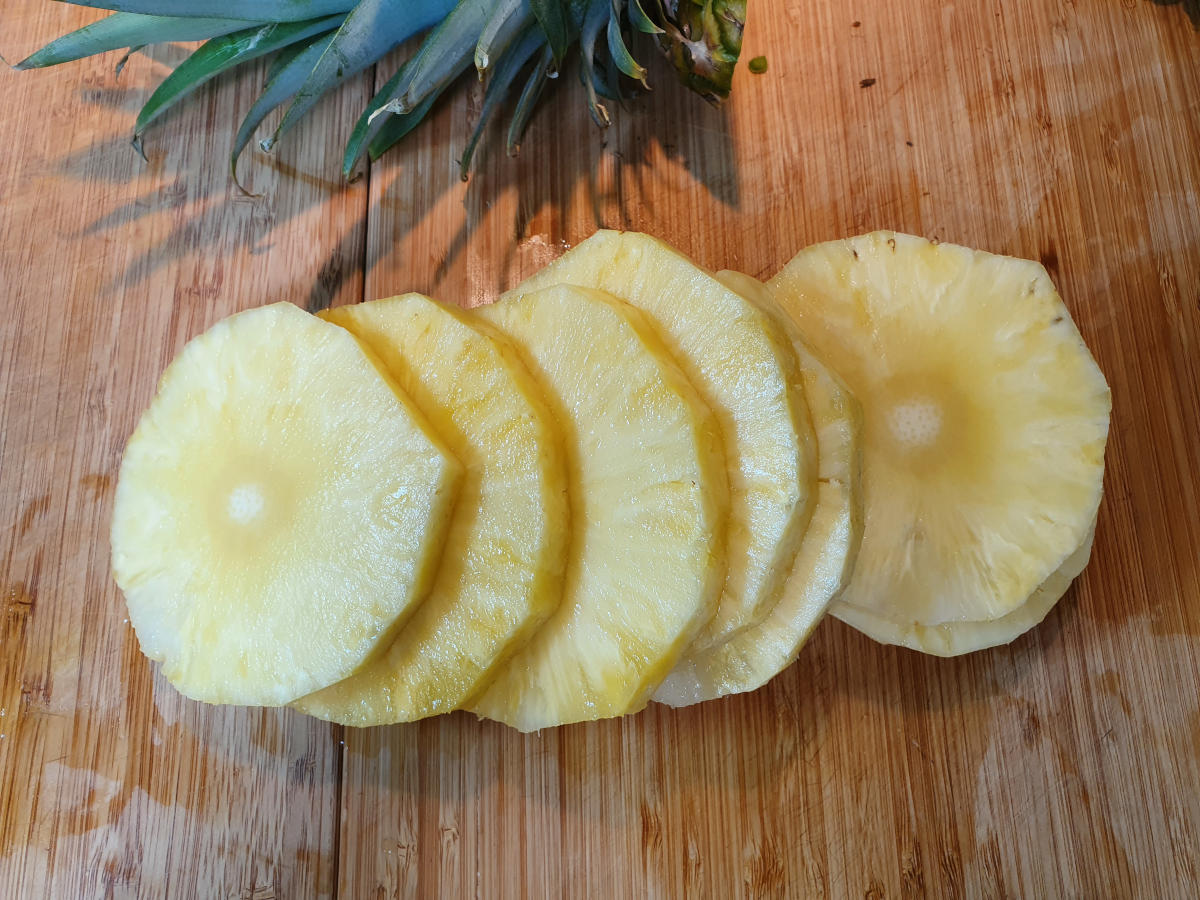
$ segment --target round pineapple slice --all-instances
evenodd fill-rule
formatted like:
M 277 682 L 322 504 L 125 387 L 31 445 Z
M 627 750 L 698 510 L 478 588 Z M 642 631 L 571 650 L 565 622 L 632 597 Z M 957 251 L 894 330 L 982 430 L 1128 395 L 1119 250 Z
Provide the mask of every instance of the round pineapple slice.
M 1100 502 L 1110 406 L 1109 389 L 1044 269 L 1037 264 L 887 231 L 802 250 L 770 283 L 775 299 L 793 316 L 815 352 L 844 378 L 864 406 L 864 478 L 865 530 L 853 577 L 831 612 L 885 643 L 903 633 L 957 623 L 995 623 L 1014 612 L 1082 546 Z M 973 649 L 1010 640 L 1033 623 L 1020 615 L 963 647 Z
M 990 621 L 962 621 L 933 626 L 924 626 L 912 623 L 898 623 L 851 606 L 842 606 L 838 612 L 838 618 L 870 636 L 887 635 L 887 642 L 934 655 L 949 657 L 1007 643 L 1040 623 L 1087 565 L 1093 547 L 1094 522 L 1083 542 L 1052 575 L 1035 590 L 1025 603 L 1006 615 Z
M 862 534 L 861 475 L 859 462 L 862 413 L 858 403 L 839 378 L 816 358 L 788 319 L 780 315 L 779 323 L 792 342 L 800 366 L 817 439 L 818 479 L 816 507 L 776 604 L 762 621 L 705 650 L 689 649 L 654 694 L 654 701 L 678 707 L 758 688 L 792 663 L 833 600 L 849 580 Z M 723 283 L 769 312 L 773 308 L 764 284 L 741 273 L 725 271 L 716 274 Z
M 634 232 L 599 231 L 514 290 L 517 295 L 560 282 L 605 290 L 646 312 L 678 365 L 717 417 L 722 431 L 731 497 L 726 580 L 716 614 L 695 639 L 696 648 L 712 647 L 737 631 L 761 621 L 774 604 L 807 528 L 816 495 L 816 440 L 804 395 L 800 370 L 787 340 L 769 316 L 662 241 Z
M 428 586 L 460 475 L 460 468 L 372 356 L 347 332 L 283 303 L 236 314 L 189 342 L 163 375 L 158 392 L 127 445 L 117 485 L 112 533 L 113 571 L 145 655 L 160 661 L 166 678 L 188 697 L 214 703 L 281 705 L 349 676 L 383 646 Z
M 560 285 L 475 310 L 479 317 L 513 339 L 542 385 L 565 437 L 572 533 L 562 605 L 502 669 L 471 710 L 525 731 L 639 710 L 704 622 L 711 618 L 723 581 L 724 518 L 729 501 L 717 422 L 672 361 L 645 318 L 637 310 L 602 292 Z
M 386 651 L 349 678 L 295 702 L 293 706 L 320 718 L 357 726 L 404 722 L 454 709 L 485 686 L 490 672 L 543 622 L 561 601 L 567 537 L 566 472 L 559 439 L 533 378 L 506 339 L 480 332 L 465 313 L 415 294 L 330 310 L 321 316 L 347 329 L 374 350 L 466 468 L 440 566 L 428 597 Z

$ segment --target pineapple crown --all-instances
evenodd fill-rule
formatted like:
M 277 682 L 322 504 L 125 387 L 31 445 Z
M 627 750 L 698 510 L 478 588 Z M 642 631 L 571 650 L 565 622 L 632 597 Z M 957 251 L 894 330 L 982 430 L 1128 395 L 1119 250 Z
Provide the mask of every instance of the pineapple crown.
M 472 66 L 486 82 L 480 116 L 459 163 L 464 179 L 488 120 L 519 86 L 507 133 L 508 154 L 515 155 L 539 98 L 575 50 L 592 118 L 603 128 L 611 120 L 604 100 L 620 100 L 638 84 L 646 86 L 646 71 L 628 49 L 633 32 L 651 35 L 686 85 L 713 103 L 727 98 L 740 49 L 747 0 L 358 0 L 94 0 L 67 0 L 75 4 L 112 11 L 111 15 L 53 41 L 17 65 L 18 69 L 47 67 L 122 48 L 127 51 L 117 65 L 118 73 L 133 52 L 153 43 L 203 41 L 156 89 L 137 115 L 132 143 L 141 152 L 145 130 L 165 112 L 214 77 L 259 57 L 272 57 L 265 86 L 238 129 L 230 155 L 231 174 L 236 182 L 238 158 L 269 113 L 286 104 L 282 120 L 260 147 L 269 151 L 324 95 L 418 34 L 426 34 L 416 52 L 391 76 L 357 120 L 344 152 L 343 172 L 349 178 L 365 153 L 375 160 L 418 126 L 446 89 Z

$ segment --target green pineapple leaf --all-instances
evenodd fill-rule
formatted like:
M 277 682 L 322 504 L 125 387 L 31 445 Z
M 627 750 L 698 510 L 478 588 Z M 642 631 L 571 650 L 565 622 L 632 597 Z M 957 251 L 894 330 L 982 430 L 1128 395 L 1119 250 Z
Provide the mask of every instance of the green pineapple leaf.
M 519 34 L 535 20 L 527 0 L 499 0 L 492 16 L 482 31 L 477 42 L 474 57 L 475 67 L 482 78 L 491 65 L 493 57 L 498 58 L 502 56 L 506 48 L 510 46 Z
M 16 69 L 30 69 L 56 65 L 114 50 L 163 42 L 206 40 L 246 28 L 248 24 L 245 20 L 233 18 L 182 18 L 124 13 L 116 13 L 61 37 L 53 41 L 16 65 Z
M 617 10 L 609 18 L 607 29 L 607 37 L 610 56 L 617 69 L 626 76 L 639 82 L 643 88 L 647 88 L 646 76 L 647 72 L 632 56 L 626 46 L 621 31 L 621 19 Z
M 270 23 L 209 40 L 193 53 L 162 82 L 139 112 L 135 125 L 135 140 L 139 140 L 149 124 L 173 105 L 209 80 L 241 63 L 272 53 L 282 48 L 337 28 L 344 16 L 336 15 L 319 19 L 295 23 Z
M 365 153 L 375 159 L 423 120 L 437 98 L 474 63 L 481 79 L 490 74 L 480 117 L 461 159 L 465 173 L 488 122 L 527 70 L 506 137 L 509 154 L 515 154 L 538 101 L 576 44 L 581 52 L 579 73 L 593 119 L 603 128 L 611 119 L 602 99 L 623 102 L 628 78 L 646 87 L 646 69 L 633 57 L 626 39 L 631 32 L 652 33 L 687 85 L 712 101 L 726 97 L 740 48 L 747 0 L 139 0 L 66 0 L 73 4 L 117 12 L 52 42 L 16 66 L 23 69 L 54 65 L 109 51 L 167 42 L 206 42 L 160 84 L 140 112 L 135 125 L 135 147 L 150 124 L 208 80 L 260 56 L 275 53 L 264 89 L 239 126 L 230 156 L 230 172 L 236 184 L 238 160 L 257 129 L 272 111 L 288 103 L 277 129 L 261 146 L 268 151 L 310 111 L 319 98 L 421 31 L 430 31 L 415 52 L 373 97 L 355 125 L 342 158 L 346 178 Z
M 460 162 L 461 177 L 466 180 L 475 150 L 489 120 L 497 107 L 506 97 L 512 84 L 533 55 L 548 44 L 544 33 L 534 25 L 519 36 L 511 50 L 505 54 L 494 70 L 485 92 L 478 120 Z
M 330 32 L 307 41 L 282 50 L 274 60 L 268 73 L 266 86 L 243 120 L 236 135 L 230 158 L 230 171 L 234 182 L 245 191 L 237 177 L 237 165 L 241 154 L 251 139 L 255 130 L 269 114 L 297 93 L 333 38 L 334 33 Z
M 530 0 L 530 8 L 546 38 L 556 65 L 560 65 L 578 34 L 578 22 L 567 3 L 562 0 Z
M 262 144 L 267 151 L 313 107 L 322 95 L 346 79 L 364 70 L 400 44 L 443 19 L 453 7 L 452 0 L 362 0 L 347 17 L 288 109 L 272 137 Z
M 519 153 L 520 144 L 533 112 L 549 78 L 549 72 L 553 63 L 553 51 L 546 45 L 527 81 L 515 106 L 510 123 L 506 141 L 506 149 L 509 156 L 514 157 Z
M 64 0 L 73 5 L 118 11 L 126 13 L 185 18 L 204 17 L 220 17 L 235 18 L 261 23 L 299 21 L 348 12 L 355 4 L 354 0 Z

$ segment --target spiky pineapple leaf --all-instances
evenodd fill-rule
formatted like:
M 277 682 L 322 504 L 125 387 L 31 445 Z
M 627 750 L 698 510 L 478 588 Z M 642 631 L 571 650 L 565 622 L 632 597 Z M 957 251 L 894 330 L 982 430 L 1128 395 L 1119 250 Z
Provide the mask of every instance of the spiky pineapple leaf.
M 476 46 L 474 57 L 475 66 L 482 78 L 491 65 L 493 56 L 499 58 L 518 36 L 534 19 L 530 6 L 529 0 L 498 0 L 494 13 L 480 34 Z
M 324 93 L 373 64 L 397 46 L 445 18 L 454 6 L 454 0 L 361 0 L 347 17 L 291 104 L 273 135 L 263 146 L 267 151 L 310 110 Z
M 621 31 L 621 22 L 619 11 L 615 9 L 608 20 L 607 33 L 608 46 L 611 58 L 617 69 L 626 76 L 640 82 L 643 88 L 647 88 L 646 77 L 646 69 L 639 64 L 632 56 L 625 44 Z
M 258 23 L 299 21 L 347 12 L 355 5 L 354 0 L 64 0 L 73 5 L 131 13 L 183 18 L 200 17 L 214 17 L 237 18 Z
M 280 52 L 273 64 L 264 89 L 243 120 L 236 135 L 230 158 L 230 169 L 234 182 L 241 186 L 237 173 L 238 160 L 258 127 L 269 114 L 297 93 L 335 35 L 331 32 L 319 36 L 306 43 L 297 44 Z
M 530 7 L 542 30 L 552 51 L 556 65 L 560 65 L 578 34 L 578 27 L 565 0 L 530 0 Z
M 114 50 L 162 42 L 206 40 L 247 28 L 247 21 L 234 18 L 185 18 L 127 13 L 116 13 L 56 39 L 16 65 L 16 69 L 29 69 L 57 65 Z
M 532 56 L 541 48 L 548 45 L 544 33 L 535 26 L 526 29 L 503 56 L 493 72 L 485 92 L 478 120 L 460 161 L 460 175 L 466 180 L 475 150 L 488 122 L 497 107 L 506 97 L 514 81 Z
M 595 46 L 600 33 L 604 29 L 612 14 L 610 0 L 588 0 L 580 33 L 581 73 L 588 98 L 589 109 L 593 119 L 600 128 L 607 128 L 611 121 L 607 108 L 597 100 L 598 89 L 602 91 L 603 81 L 595 70 Z
M 456 63 L 457 68 L 409 112 L 384 114 L 383 110 L 411 79 L 411 68 L 417 61 L 416 55 L 394 73 L 372 99 L 357 121 L 347 145 L 343 161 L 343 174 L 349 179 L 355 166 L 364 153 L 368 153 L 372 159 L 376 159 L 410 132 L 419 124 L 448 85 L 471 66 L 470 50 L 462 52 Z
M 377 160 L 387 151 L 417 127 L 440 97 L 442 92 L 438 91 L 427 98 L 409 113 L 387 116 L 382 126 L 369 145 L 368 152 L 372 160 Z
M 648 34 L 661 34 L 664 30 L 653 22 L 644 10 L 639 0 L 628 0 L 628 12 L 631 23 L 636 30 Z
M 519 153 L 520 144 L 533 111 L 548 80 L 550 68 L 553 63 L 553 53 L 547 44 L 530 75 L 514 108 L 509 127 L 506 143 L 507 154 L 512 158 Z
M 387 113 L 401 114 L 410 112 L 432 93 L 441 90 L 461 72 L 463 59 L 472 60 L 477 37 L 487 23 L 493 0 L 461 0 L 425 40 L 405 69 L 406 76 L 396 86 L 394 95 L 383 108 Z
M 240 64 L 263 56 L 311 37 L 333 30 L 342 22 L 341 14 L 308 21 L 292 23 L 270 23 L 209 40 L 188 57 L 160 84 L 140 111 L 135 124 L 135 140 L 141 136 L 151 122 L 180 100 L 214 77 Z

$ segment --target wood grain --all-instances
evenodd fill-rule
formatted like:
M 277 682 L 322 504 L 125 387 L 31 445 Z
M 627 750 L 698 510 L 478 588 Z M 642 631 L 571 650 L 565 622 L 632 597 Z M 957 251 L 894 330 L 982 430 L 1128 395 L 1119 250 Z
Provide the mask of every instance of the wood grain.
M 7 534 L 0 548 L 0 897 L 453 897 L 457 896 L 1188 897 L 1200 893 L 1200 35 L 1195 5 L 1086 0 L 984 4 L 753 0 L 745 53 L 769 57 L 765 76 L 739 72 L 733 102 L 717 111 L 694 101 L 656 64 L 653 93 L 620 110 L 607 133 L 592 128 L 573 77 L 560 78 L 514 162 L 504 157 L 495 128 L 467 185 L 455 167 L 481 96 L 464 84 L 413 139 L 350 186 L 339 179 L 340 144 L 368 92 L 367 78 L 325 104 L 278 156 L 248 155 L 245 172 L 260 197 L 243 197 L 226 179 L 223 158 L 262 70 L 219 84 L 149 134 L 147 166 L 125 146 L 137 107 L 181 50 L 138 55 L 118 82 L 107 59 L 40 73 L 0 73 L 0 113 L 11 134 L 0 160 L 0 284 L 9 303 L 0 334 L 0 505 Z M 706 264 L 767 276 L 804 244 L 886 226 L 1045 262 L 1114 389 L 1107 486 L 1092 564 L 1044 624 L 1009 647 L 946 661 L 875 645 L 834 620 L 823 624 L 796 664 L 762 691 L 680 711 L 654 707 L 635 717 L 523 736 L 463 714 L 397 728 L 346 732 L 284 712 L 202 708 L 177 696 L 140 656 L 107 570 L 107 522 L 120 450 L 166 362 L 186 339 L 230 311 L 285 297 L 310 308 L 417 289 L 469 306 L 486 301 L 601 225 L 655 232 Z M 6 12 L 0 51 L 11 60 L 90 16 L 68 5 L 16 2 Z

